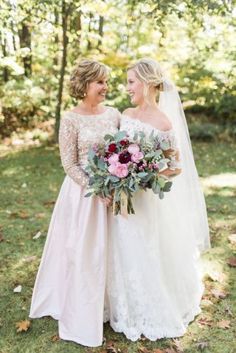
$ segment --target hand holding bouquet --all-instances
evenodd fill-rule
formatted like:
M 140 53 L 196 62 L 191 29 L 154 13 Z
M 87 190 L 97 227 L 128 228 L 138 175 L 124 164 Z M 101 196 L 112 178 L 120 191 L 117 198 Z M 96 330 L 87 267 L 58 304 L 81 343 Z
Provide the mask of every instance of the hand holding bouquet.
M 96 195 L 104 197 L 113 196 L 113 212 L 115 215 L 120 214 L 130 214 L 135 213 L 132 204 L 132 197 L 134 193 L 140 190 L 152 189 L 154 193 L 159 195 L 161 200 L 164 196 L 164 192 L 170 191 L 172 182 L 163 176 L 158 175 L 159 172 L 167 168 L 172 159 L 165 156 L 165 151 L 171 150 L 168 140 L 160 142 L 159 138 L 152 133 L 147 138 L 143 132 L 137 132 L 131 142 L 126 131 L 120 131 L 113 136 L 108 134 L 104 138 L 104 143 L 100 145 L 94 145 L 90 150 L 88 156 L 88 163 L 86 171 L 90 177 L 87 196 Z

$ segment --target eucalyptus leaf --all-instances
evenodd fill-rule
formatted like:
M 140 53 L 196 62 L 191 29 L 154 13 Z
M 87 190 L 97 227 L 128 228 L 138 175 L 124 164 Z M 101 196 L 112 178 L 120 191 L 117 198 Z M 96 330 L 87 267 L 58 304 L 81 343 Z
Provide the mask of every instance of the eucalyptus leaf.
M 89 197 L 93 195 L 93 192 L 89 192 L 83 197 Z
M 127 136 L 127 132 L 125 131 L 120 131 L 114 135 L 114 138 L 115 142 L 119 142 Z
M 88 152 L 88 160 L 93 160 L 93 159 L 95 155 L 95 153 L 93 149 L 91 147 Z
M 169 192 L 171 190 L 172 182 L 168 181 L 168 183 L 167 181 L 164 187 L 163 188 L 164 193 L 165 192 Z
M 107 141 L 112 141 L 113 140 L 113 136 L 109 134 L 107 134 L 104 136 L 104 140 Z
M 145 172 L 140 172 L 136 175 L 138 175 L 138 177 L 143 178 L 147 176 L 149 174 Z

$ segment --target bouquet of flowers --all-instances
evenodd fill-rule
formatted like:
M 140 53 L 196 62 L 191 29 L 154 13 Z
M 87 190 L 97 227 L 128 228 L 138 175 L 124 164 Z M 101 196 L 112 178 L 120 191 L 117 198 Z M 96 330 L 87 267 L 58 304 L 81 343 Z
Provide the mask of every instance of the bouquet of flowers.
M 104 138 L 104 143 L 99 145 L 93 145 L 90 149 L 88 155 L 88 163 L 86 170 L 89 176 L 88 192 L 85 196 L 97 195 L 104 197 L 113 196 L 113 215 L 121 214 L 125 215 L 135 213 L 132 203 L 132 197 L 134 193 L 140 190 L 152 189 L 154 193 L 159 195 L 161 200 L 164 196 L 164 192 L 170 191 L 172 182 L 163 176 L 157 174 L 161 171 L 167 168 L 171 162 L 171 154 L 165 153 L 171 150 L 170 143 L 168 140 L 161 140 L 152 132 L 148 137 L 142 132 L 137 132 L 131 141 L 126 131 L 120 131 L 113 136 L 108 134 Z

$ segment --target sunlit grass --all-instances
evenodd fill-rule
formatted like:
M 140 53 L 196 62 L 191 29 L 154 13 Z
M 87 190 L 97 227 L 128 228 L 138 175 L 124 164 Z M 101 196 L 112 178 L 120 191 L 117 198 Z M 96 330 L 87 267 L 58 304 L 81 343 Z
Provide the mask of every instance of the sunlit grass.
M 104 347 L 92 349 L 88 349 L 71 342 L 59 341 L 53 341 L 53 336 L 57 335 L 57 322 L 48 317 L 40 320 L 32 320 L 30 330 L 24 333 L 16 333 L 15 322 L 27 319 L 33 286 L 41 255 L 54 203 L 64 176 L 61 166 L 57 147 L 40 147 L 27 150 L 8 150 L 1 159 L 0 220 L 0 231 L 5 239 L 0 244 L 0 353 L 73 353 L 106 352 Z M 200 351 L 199 344 L 206 343 L 203 353 L 236 353 L 235 339 L 236 291 L 236 281 L 235 268 L 230 268 L 227 264 L 227 259 L 236 254 L 236 247 L 228 240 L 228 236 L 236 232 L 236 198 L 235 169 L 236 145 L 197 143 L 194 147 L 196 161 L 206 197 L 212 241 L 212 249 L 203 256 L 202 269 L 206 288 L 202 302 L 202 312 L 189 327 L 185 336 L 177 340 L 166 339 L 155 342 L 144 341 L 130 342 L 121 334 L 115 333 L 106 323 L 104 333 L 107 341 L 113 340 L 116 349 L 120 348 L 120 353 L 138 353 L 141 346 L 146 348 L 151 352 L 156 348 L 162 349 L 172 347 L 177 343 L 182 346 L 183 353 L 196 353 Z M 211 292 L 214 288 L 228 293 L 225 299 L 216 299 Z M 217 327 L 217 323 L 224 319 L 230 321 L 230 329 L 224 329 Z M 198 324 L 200 320 L 212 320 L 212 326 Z M 22 292 L 17 294 L 12 291 L 18 285 L 22 285 Z M 39 230 L 43 234 L 37 239 L 32 239 Z

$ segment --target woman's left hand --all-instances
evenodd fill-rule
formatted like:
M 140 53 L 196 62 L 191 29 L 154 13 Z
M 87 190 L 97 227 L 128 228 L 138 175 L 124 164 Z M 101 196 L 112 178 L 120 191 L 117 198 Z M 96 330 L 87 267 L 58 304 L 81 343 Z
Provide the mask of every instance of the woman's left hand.
M 108 207 L 112 204 L 112 200 L 113 200 L 112 196 L 107 196 L 109 197 L 99 197 L 100 201 L 101 201 Z

